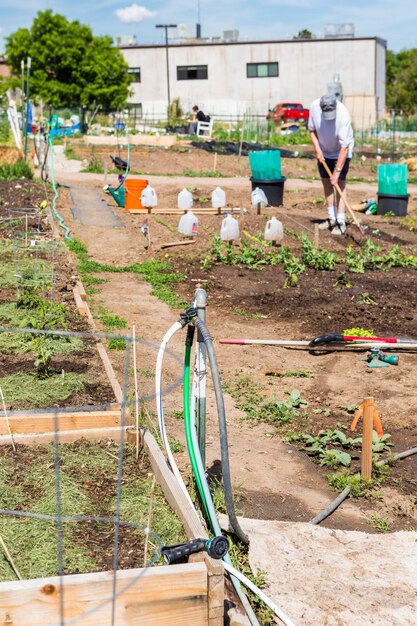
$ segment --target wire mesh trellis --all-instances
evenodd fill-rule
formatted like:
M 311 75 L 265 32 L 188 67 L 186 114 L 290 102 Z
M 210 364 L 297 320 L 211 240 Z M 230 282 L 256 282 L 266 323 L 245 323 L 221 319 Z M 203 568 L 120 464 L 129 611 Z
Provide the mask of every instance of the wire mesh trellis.
M 18 329 L 0 328 L 0 335 L 15 333 L 29 338 L 41 337 L 49 341 L 59 341 L 65 339 L 77 339 L 83 341 L 108 341 L 116 339 L 125 341 L 122 395 L 120 402 L 113 402 L 61 407 L 39 406 L 29 411 L 36 431 L 36 421 L 44 418 L 45 414 L 49 415 L 53 428 L 52 442 L 45 460 L 45 475 L 39 489 L 49 484 L 53 498 L 34 501 L 34 495 L 30 495 L 27 506 L 21 499 L 12 507 L 13 501 L 0 493 L 0 523 L 6 519 L 14 519 L 14 528 L 19 524 L 19 532 L 30 534 L 34 523 L 40 532 L 40 540 L 54 541 L 56 557 L 56 573 L 59 577 L 59 626 L 81 623 L 88 617 L 105 609 L 108 613 L 108 624 L 117 625 L 117 601 L 159 558 L 163 540 L 159 534 L 142 523 L 125 517 L 124 494 L 127 479 L 125 466 L 128 452 L 126 437 L 126 428 L 129 423 L 129 410 L 135 403 L 130 394 L 129 385 L 132 373 L 130 366 L 132 349 L 136 344 L 155 351 L 159 346 L 139 338 L 134 343 L 131 336 L 102 333 L 73 332 L 57 330 L 47 331 L 28 328 Z M 86 410 L 111 409 L 120 408 L 120 424 L 117 428 L 116 444 L 109 451 L 106 446 L 94 453 L 113 457 L 117 465 L 114 472 L 112 514 L 105 514 L 102 504 L 110 495 L 104 491 L 97 505 L 98 511 L 83 510 L 83 498 L 78 496 L 77 507 L 71 509 L 67 501 L 68 477 L 82 475 L 82 481 L 99 481 L 99 472 L 90 470 L 88 460 L 78 468 L 73 468 L 74 474 L 69 474 L 67 445 L 63 440 L 62 419 L 67 413 L 76 414 Z M 82 614 L 77 614 L 66 595 L 66 584 L 70 579 L 67 574 L 74 569 L 74 561 L 68 562 L 67 554 L 71 553 L 69 543 L 74 536 L 74 528 L 84 529 L 88 526 L 90 530 L 88 536 L 104 535 L 112 540 L 107 552 L 112 552 L 112 593 L 107 597 L 91 604 Z M 118 582 L 118 573 L 123 565 L 124 542 L 129 539 L 128 531 L 142 537 L 144 541 L 151 542 L 152 550 L 145 566 L 127 582 L 123 579 Z M 9 420 L 13 423 L 14 418 L 27 414 L 27 410 L 8 411 L 0 413 L 0 421 Z M 167 394 L 182 383 L 181 375 L 164 389 L 162 393 Z M 141 404 L 154 397 L 153 392 L 138 397 Z M 53 375 L 64 378 L 70 371 L 62 372 L 59 366 Z M 182 360 L 169 349 L 169 353 L 179 364 Z M 17 448 L 17 461 L 24 456 Z M 2 527 L 1 532 L 7 543 L 8 538 Z M 0 378 L 0 387 L 4 387 L 5 378 Z M 6 391 L 5 404 L 11 406 Z M 0 461 L 0 466 L 4 471 L 4 457 Z M 138 492 L 135 497 L 142 498 L 146 495 Z M 15 399 L 13 406 L 19 406 Z M 19 437 L 14 434 L 17 444 Z M 13 553 L 13 542 L 10 546 Z

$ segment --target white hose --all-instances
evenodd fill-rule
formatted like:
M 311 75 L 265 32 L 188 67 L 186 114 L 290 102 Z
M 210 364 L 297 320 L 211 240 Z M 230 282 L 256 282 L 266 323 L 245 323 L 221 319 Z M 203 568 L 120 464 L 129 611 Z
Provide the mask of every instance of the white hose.
M 247 578 L 247 577 L 232 566 L 224 561 L 223 560 L 224 569 L 234 576 L 238 579 L 264 602 L 274 613 L 286 626 L 295 626 L 291 619 L 287 616 L 270 600 L 266 594 Z
M 159 426 L 161 436 L 170 465 L 173 472 L 178 482 L 181 489 L 192 507 L 194 508 L 194 504 L 193 504 L 178 468 L 172 453 L 166 431 L 164 419 L 162 397 L 162 386 L 161 379 L 163 358 L 166 347 L 170 340 L 176 332 L 182 328 L 182 324 L 179 322 L 175 322 L 167 332 L 164 337 L 160 345 L 155 368 L 155 382 L 156 404 Z
M 183 327 L 180 322 L 175 322 L 164 336 L 159 349 L 155 370 L 155 381 L 156 403 L 160 432 L 171 468 L 181 488 L 194 511 L 196 510 L 181 476 L 171 450 L 165 427 L 162 399 L 162 385 L 161 376 L 164 353 L 167 345 L 175 333 Z M 223 560 L 224 569 L 245 585 L 263 601 L 286 626 L 294 626 L 294 624 L 264 593 L 245 576 L 237 570 L 229 563 Z M 192 402 L 195 410 L 195 398 L 192 398 Z M 194 378 L 193 387 L 196 382 Z

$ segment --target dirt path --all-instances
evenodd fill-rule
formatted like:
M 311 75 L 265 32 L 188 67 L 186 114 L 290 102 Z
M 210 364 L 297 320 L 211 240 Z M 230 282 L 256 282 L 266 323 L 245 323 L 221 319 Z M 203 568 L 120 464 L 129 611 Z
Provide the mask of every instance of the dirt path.
M 264 424 L 254 425 L 245 421 L 229 395 L 225 393 L 228 422 L 233 482 L 239 486 L 241 505 L 246 515 L 267 519 L 308 521 L 334 499 L 335 495 L 318 476 L 316 466 L 305 456 L 273 436 L 273 428 Z M 167 330 L 177 318 L 177 313 L 150 295 L 150 288 L 136 276 L 127 274 L 108 274 L 106 283 L 99 286 L 99 292 L 94 298 L 96 303 L 125 319 L 130 330 L 135 324 L 137 334 L 146 340 L 158 344 Z M 119 210 L 119 216 L 126 228 L 106 228 L 87 226 L 74 219 L 67 206 L 65 217 L 73 235 L 86 244 L 92 259 L 103 263 L 128 264 L 149 258 L 138 233 L 138 216 L 133 216 Z M 303 393 L 315 388 L 320 390 L 318 400 L 325 404 L 335 402 L 350 404 L 350 388 L 358 385 L 364 369 L 357 363 L 352 370 L 352 356 L 345 355 L 337 357 L 330 355 L 319 363 L 319 378 L 311 382 L 310 378 L 297 381 L 297 386 Z M 255 378 L 261 378 L 266 363 L 277 369 L 276 350 L 269 347 L 260 352 L 249 347 L 237 348 L 219 345 L 216 340 L 216 348 L 221 369 L 227 378 L 233 375 L 237 367 L 244 372 L 252 370 Z M 327 522 L 330 527 L 372 531 L 368 523 L 374 507 L 349 501 Z M 237 316 L 225 318 L 220 308 L 208 307 L 208 319 L 211 332 L 215 340 L 225 336 L 240 336 L 242 332 L 242 319 Z M 217 422 L 213 394 L 209 394 L 208 417 L 207 465 L 215 468 L 220 457 L 218 441 Z M 270 337 L 279 332 L 280 336 L 290 336 L 293 331 L 291 323 L 277 328 L 273 321 L 265 319 L 260 326 L 257 320 L 244 320 L 244 336 Z M 181 393 L 178 389 L 165 400 L 168 430 L 172 436 L 184 441 L 183 427 L 172 414 L 182 407 Z M 294 351 L 280 354 L 281 368 L 294 370 L 316 368 L 317 357 Z M 148 372 L 154 369 L 156 349 L 144 345 L 139 354 L 139 370 Z M 182 373 L 178 361 L 168 358 L 167 363 L 168 378 L 170 382 Z M 155 223 L 153 227 L 153 236 L 158 242 L 166 238 L 166 227 Z M 173 348 L 182 360 L 184 333 L 173 342 Z M 118 352 L 111 352 L 110 356 L 121 374 L 123 367 L 123 358 Z M 144 394 L 152 391 L 152 380 L 142 380 Z M 188 463 L 186 454 L 178 454 L 179 461 L 187 471 Z M 196 282 L 190 284 L 187 299 L 191 301 Z M 274 382 L 279 394 L 283 384 Z M 339 376 L 341 370 L 347 372 L 344 377 Z M 148 407 L 154 412 L 153 402 Z

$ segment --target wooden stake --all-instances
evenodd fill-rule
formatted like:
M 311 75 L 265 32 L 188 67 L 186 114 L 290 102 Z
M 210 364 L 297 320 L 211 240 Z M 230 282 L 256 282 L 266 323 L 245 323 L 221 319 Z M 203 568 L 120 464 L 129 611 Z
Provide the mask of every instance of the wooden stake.
M 6 545 L 1 535 L 0 536 L 0 543 L 3 549 L 7 559 L 9 562 L 14 572 L 19 580 L 22 580 L 22 576 L 20 574 Z
M 374 402 L 374 397 L 368 397 L 364 399 L 363 408 L 363 431 L 362 448 L 361 471 L 362 478 L 370 480 L 372 475 L 372 446 L 373 424 Z
M 217 170 L 217 152 L 214 152 L 213 168 L 213 172 L 216 172 Z
M 319 226 L 320 225 L 316 224 L 314 226 L 314 244 L 316 249 L 320 248 L 319 247 Z
M 28 241 L 28 216 L 26 213 L 25 218 L 25 247 L 27 247 Z
M 139 456 L 139 400 L 138 389 L 137 366 L 137 362 L 136 355 L 137 357 L 136 337 L 135 324 L 133 324 L 132 329 L 133 353 L 133 361 L 134 379 L 135 401 L 135 414 L 136 436 L 136 440 L 135 444 L 136 448 L 136 460 Z

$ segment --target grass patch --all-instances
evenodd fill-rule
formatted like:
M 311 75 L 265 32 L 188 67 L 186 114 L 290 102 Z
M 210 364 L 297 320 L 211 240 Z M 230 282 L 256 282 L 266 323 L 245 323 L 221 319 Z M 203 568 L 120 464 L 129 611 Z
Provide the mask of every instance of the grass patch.
M 17 373 L 6 377 L 0 378 L 0 384 L 7 404 L 12 404 L 14 409 L 21 408 L 43 408 L 53 406 L 68 399 L 73 393 L 80 392 L 84 389 L 85 380 L 85 376 L 76 373 L 68 372 L 63 376 L 59 373 L 43 379 L 39 378 L 35 372 L 29 373 Z
M 164 261 L 156 259 L 150 259 L 141 263 L 135 263 L 124 266 L 119 266 L 111 264 L 100 263 L 89 258 L 86 246 L 78 240 L 74 240 L 68 243 L 69 248 L 76 254 L 80 261 L 77 270 L 80 274 L 84 282 L 88 285 L 97 284 L 92 274 L 104 272 L 113 273 L 129 273 L 142 275 L 145 281 L 149 283 L 152 287 L 152 294 L 165 303 L 174 308 L 183 308 L 187 303 L 177 296 L 172 288 L 175 283 L 185 281 L 184 275 L 179 272 L 173 272 L 170 264 Z M 86 277 L 92 277 L 92 280 L 86 282 Z
M 223 178 L 227 177 L 227 176 L 218 171 L 208 170 L 210 171 L 197 171 L 190 169 L 185 169 L 182 173 L 181 175 L 187 177 L 198 177 L 219 178 Z
M 94 515 L 113 516 L 115 512 L 117 461 L 112 455 L 118 455 L 118 446 L 114 442 L 106 446 L 81 440 L 73 444 L 60 445 L 62 514 L 67 516 L 80 515 Z M 16 456 L 3 451 L 0 460 L 0 475 L 3 485 L 0 495 L 0 508 L 21 510 L 56 516 L 56 490 L 54 469 L 53 446 L 19 447 Z M 58 574 L 57 533 L 56 523 L 52 521 L 2 516 L 0 520 L 0 533 L 10 550 L 16 565 L 24 578 L 36 578 Z M 64 571 L 69 573 L 98 571 L 102 569 L 103 559 L 107 562 L 112 558 L 114 534 L 113 525 L 70 522 L 63 525 Z M 121 498 L 121 521 L 132 522 L 143 526 L 147 526 L 150 497 L 153 480 L 146 460 L 137 463 L 132 446 L 125 447 L 124 476 Z M 160 536 L 163 543 L 173 544 L 187 540 L 181 525 L 165 500 L 160 487 L 156 485 L 154 491 L 154 509 L 151 525 L 152 530 Z M 122 542 L 130 541 L 137 552 L 137 566 L 142 566 L 142 549 L 145 536 L 142 529 L 129 530 Z M 15 580 L 15 575 L 1 550 L 0 553 L 0 580 Z M 154 547 L 150 544 L 150 557 L 154 552 Z
M 0 165 L 0 180 L 12 180 L 25 178 L 30 180 L 33 179 L 33 174 L 32 170 L 27 162 L 23 159 L 22 159 L 13 164 L 5 163 Z

